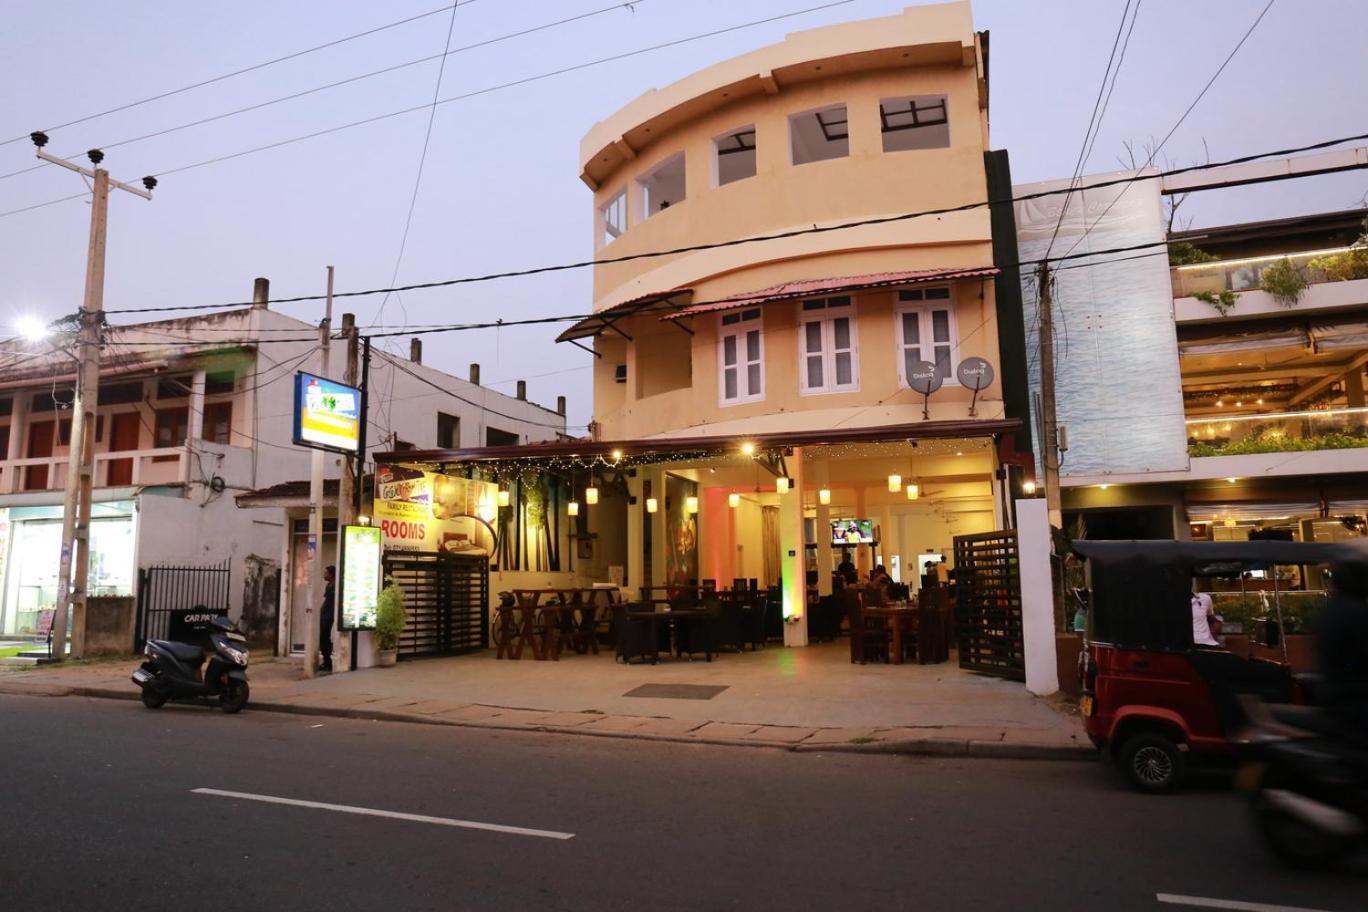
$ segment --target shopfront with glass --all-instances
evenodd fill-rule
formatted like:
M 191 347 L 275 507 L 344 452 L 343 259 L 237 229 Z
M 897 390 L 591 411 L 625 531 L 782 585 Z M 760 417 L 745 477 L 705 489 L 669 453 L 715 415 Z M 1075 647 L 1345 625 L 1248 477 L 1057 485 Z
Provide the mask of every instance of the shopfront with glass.
M 61 505 L 0 508 L 0 637 L 21 640 L 38 637 L 50 628 L 58 597 L 57 587 L 62 535 L 62 509 Z M 130 500 L 94 504 L 90 538 L 89 595 L 94 596 L 132 596 L 135 590 L 135 535 L 134 504 Z

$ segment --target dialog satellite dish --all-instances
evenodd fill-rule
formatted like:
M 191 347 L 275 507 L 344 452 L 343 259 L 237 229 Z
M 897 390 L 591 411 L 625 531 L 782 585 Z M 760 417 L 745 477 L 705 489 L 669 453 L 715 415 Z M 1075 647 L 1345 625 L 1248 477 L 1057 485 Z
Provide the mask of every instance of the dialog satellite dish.
M 919 361 L 908 371 L 908 384 L 914 390 L 923 394 L 924 398 L 923 419 L 929 419 L 929 395 L 942 387 L 944 379 L 940 371 L 934 363 L 926 361 Z
M 973 396 L 968 414 L 972 417 L 976 416 L 976 402 L 979 391 L 986 388 L 993 382 L 995 375 L 993 368 L 990 363 L 980 357 L 971 357 L 963 360 L 959 365 L 956 371 L 957 380 L 963 386 L 973 391 Z

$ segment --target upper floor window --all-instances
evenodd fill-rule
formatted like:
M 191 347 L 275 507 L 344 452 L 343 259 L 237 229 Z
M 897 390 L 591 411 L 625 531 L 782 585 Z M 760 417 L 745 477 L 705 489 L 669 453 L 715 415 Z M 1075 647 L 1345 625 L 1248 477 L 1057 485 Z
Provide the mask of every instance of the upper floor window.
M 859 385 L 854 306 L 849 295 L 802 301 L 800 317 L 800 388 L 803 393 L 821 393 L 857 390 Z
M 845 104 L 838 104 L 815 110 L 789 116 L 791 160 L 794 165 L 849 156 L 849 138 L 847 113 Z
M 231 443 L 232 427 L 232 401 L 224 401 L 205 404 L 203 411 L 203 419 L 201 436 L 204 441 L 226 445 Z
M 605 246 L 624 233 L 627 227 L 627 194 L 625 188 L 600 209 L 602 224 L 601 246 Z
M 436 446 L 440 449 L 455 449 L 460 448 L 460 416 L 437 412 L 437 439 Z
M 720 186 L 754 176 L 757 172 L 756 132 L 753 124 L 730 131 L 714 140 L 716 160 L 716 184 Z
M 642 219 L 647 219 L 656 214 L 683 200 L 686 194 L 685 177 L 685 155 L 681 152 L 667 159 L 638 179 L 642 201 Z
M 888 152 L 950 147 L 950 138 L 946 95 L 912 96 L 880 100 L 880 111 L 883 151 Z
M 953 382 L 952 357 L 956 343 L 953 304 L 948 286 L 899 291 L 899 344 L 902 355 L 900 365 L 902 382 L 905 387 L 911 372 L 920 360 L 935 364 L 942 378 Z
M 155 433 L 155 448 L 166 448 L 183 446 L 186 442 L 188 427 L 188 408 L 162 408 L 156 410 Z
M 521 442 L 518 433 L 505 431 L 494 427 L 486 427 L 486 446 L 516 446 Z
M 762 315 L 759 307 L 747 310 L 726 314 L 720 316 L 719 343 L 719 401 L 723 406 L 764 399 Z

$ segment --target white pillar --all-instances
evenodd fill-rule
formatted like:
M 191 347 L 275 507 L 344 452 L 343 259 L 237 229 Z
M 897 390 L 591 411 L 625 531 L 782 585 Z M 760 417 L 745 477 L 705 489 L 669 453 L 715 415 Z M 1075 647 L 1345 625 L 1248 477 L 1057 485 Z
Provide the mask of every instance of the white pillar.
M 818 502 L 816 508 L 815 526 L 816 548 L 816 560 L 818 573 L 817 588 L 819 597 L 831 595 L 833 590 L 832 579 L 832 539 L 830 521 L 830 507 Z M 820 462 L 814 460 L 810 465 L 814 489 L 826 486 L 829 482 L 829 462 L 824 460 Z
M 1054 622 L 1054 601 L 1050 558 L 1052 548 L 1051 533 L 1046 500 L 1042 498 L 1021 499 L 1016 502 L 1018 545 L 1022 608 L 1022 630 L 1027 690 L 1038 695 L 1048 695 L 1059 690 Z
M 182 455 L 183 476 L 182 481 L 188 486 L 195 474 L 192 468 L 192 450 L 195 444 L 202 439 L 203 433 L 204 405 L 206 378 L 206 370 L 200 369 L 193 372 L 189 403 L 187 429 L 187 439 L 181 443 L 187 450 Z
M 894 572 L 894 559 L 899 567 L 895 581 L 901 583 L 905 574 L 905 570 L 901 553 L 901 517 L 895 508 L 890 505 L 884 511 L 883 527 L 885 566 L 891 576 Z
M 642 471 L 638 470 L 636 477 L 628 477 L 629 504 L 627 508 L 627 547 L 625 588 L 636 588 L 644 584 L 644 529 L 647 516 Z
M 792 456 L 787 462 L 792 485 L 790 492 L 780 498 L 779 526 L 782 606 L 784 618 L 784 640 L 786 646 L 806 646 L 808 642 L 807 619 L 806 615 L 805 548 L 803 523 L 804 469 L 802 448 L 795 448 Z

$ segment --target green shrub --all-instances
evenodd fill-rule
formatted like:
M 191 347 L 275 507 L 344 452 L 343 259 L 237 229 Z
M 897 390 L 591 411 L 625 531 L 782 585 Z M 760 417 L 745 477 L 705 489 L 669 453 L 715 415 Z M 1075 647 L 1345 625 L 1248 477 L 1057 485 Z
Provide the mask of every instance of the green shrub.
M 1356 247 L 1341 253 L 1315 258 L 1308 262 L 1309 267 L 1323 271 L 1328 281 L 1342 281 L 1368 278 L 1368 247 Z
M 376 619 L 375 640 L 378 649 L 389 650 L 397 648 L 399 641 L 407 620 L 407 613 L 404 606 L 404 596 L 402 588 L 395 583 L 392 578 L 388 578 L 378 598 Z
M 1276 618 L 1273 593 L 1267 592 L 1267 608 L 1258 591 L 1251 590 L 1243 595 L 1238 592 L 1210 592 L 1213 602 L 1213 610 L 1226 624 L 1235 623 L 1243 625 L 1243 632 L 1249 634 L 1254 632 L 1254 623 L 1265 617 Z M 1279 594 L 1285 632 L 1290 634 L 1309 632 L 1313 627 L 1316 615 L 1324 605 L 1325 595 L 1319 592 L 1285 591 Z
M 1191 443 L 1188 449 L 1190 457 L 1240 455 L 1343 449 L 1368 447 L 1368 436 L 1333 433 L 1309 437 L 1297 438 L 1285 436 L 1249 436 L 1237 441 L 1225 443 Z
M 1260 289 L 1271 295 L 1280 305 L 1290 308 L 1296 305 L 1307 288 L 1309 283 L 1301 270 L 1286 257 L 1262 270 L 1260 277 Z
M 1230 309 L 1234 307 L 1237 301 L 1236 293 L 1229 290 L 1223 290 L 1219 292 L 1206 291 L 1194 293 L 1193 297 L 1210 305 L 1222 316 L 1226 316 Z
M 1200 249 L 1187 242 L 1177 242 L 1169 245 L 1169 260 L 1171 266 L 1177 266 L 1198 264 L 1216 261 L 1218 257 Z

